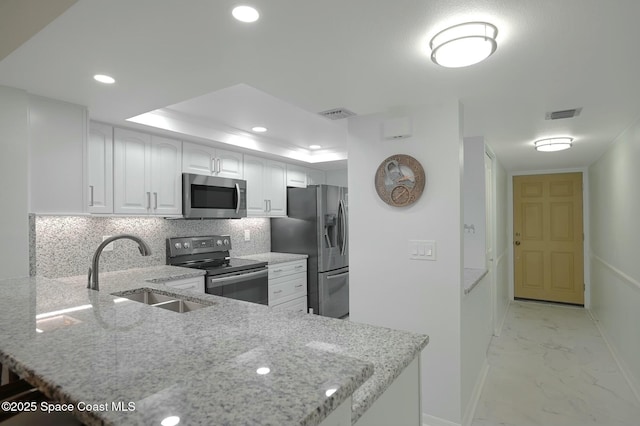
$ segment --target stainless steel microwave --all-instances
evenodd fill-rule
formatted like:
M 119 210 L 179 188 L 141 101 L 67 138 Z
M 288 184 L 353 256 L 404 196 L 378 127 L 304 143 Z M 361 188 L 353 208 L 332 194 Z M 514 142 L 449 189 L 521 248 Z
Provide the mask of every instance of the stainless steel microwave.
M 182 177 L 183 185 L 183 200 L 182 205 L 184 218 L 189 219 L 220 218 L 241 218 L 247 216 L 246 199 L 246 180 L 241 180 L 194 174 L 183 173 Z

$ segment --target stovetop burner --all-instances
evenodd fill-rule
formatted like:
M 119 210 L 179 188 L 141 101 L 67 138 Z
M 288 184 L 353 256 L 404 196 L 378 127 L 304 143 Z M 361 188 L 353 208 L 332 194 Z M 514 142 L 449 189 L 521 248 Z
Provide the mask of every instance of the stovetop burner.
M 257 269 L 262 269 L 266 268 L 267 262 L 258 261 L 247 259 L 233 258 L 228 255 L 231 248 L 230 236 L 224 235 L 222 236 L 190 237 L 170 238 L 166 240 L 167 248 L 167 264 L 169 265 L 201 269 L 206 270 L 208 276 L 218 275 Z

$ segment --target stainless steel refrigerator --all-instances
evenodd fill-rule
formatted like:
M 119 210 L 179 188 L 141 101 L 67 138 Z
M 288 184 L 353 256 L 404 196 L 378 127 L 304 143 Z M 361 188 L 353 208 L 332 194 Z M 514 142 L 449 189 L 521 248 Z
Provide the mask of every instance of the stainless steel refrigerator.
M 348 217 L 347 188 L 330 185 L 313 185 L 306 188 L 287 188 L 287 218 L 271 218 L 271 251 L 308 254 L 308 307 L 313 309 L 313 313 L 328 317 L 341 318 L 349 314 Z

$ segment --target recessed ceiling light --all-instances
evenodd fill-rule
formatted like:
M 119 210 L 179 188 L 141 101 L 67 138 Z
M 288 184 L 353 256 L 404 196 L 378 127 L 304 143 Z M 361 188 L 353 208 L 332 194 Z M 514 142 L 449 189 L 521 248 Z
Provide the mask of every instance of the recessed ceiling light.
M 494 25 L 483 22 L 471 22 L 453 26 L 439 32 L 430 40 L 430 47 L 432 51 L 431 58 L 435 63 L 445 67 L 453 68 L 470 66 L 482 61 L 494 53 L 497 47 L 496 38 L 498 31 Z
M 115 79 L 112 77 L 107 75 L 99 74 L 95 74 L 93 78 L 97 81 L 106 84 L 111 84 L 115 83 Z
M 538 140 L 534 142 L 535 148 L 537 151 L 546 152 L 552 152 L 564 150 L 571 148 L 572 144 L 573 138 L 565 137 L 560 137 L 558 138 L 550 138 Z
M 252 131 L 260 133 L 266 132 L 268 128 L 260 126 L 257 126 L 252 128 Z
M 243 6 L 238 6 L 233 9 L 232 12 L 233 17 L 239 21 L 249 23 L 257 21 L 259 19 L 259 15 L 258 11 L 254 8 L 250 6 L 242 5 Z
M 270 373 L 270 369 L 267 367 L 261 367 L 256 370 L 256 373 L 260 375 L 265 375 Z
M 180 422 L 180 417 L 176 416 L 170 416 L 165 418 L 161 421 L 161 425 L 164 426 L 175 426 L 179 424 Z
M 319 145 L 309 145 L 309 148 L 313 150 L 321 149 L 322 147 Z

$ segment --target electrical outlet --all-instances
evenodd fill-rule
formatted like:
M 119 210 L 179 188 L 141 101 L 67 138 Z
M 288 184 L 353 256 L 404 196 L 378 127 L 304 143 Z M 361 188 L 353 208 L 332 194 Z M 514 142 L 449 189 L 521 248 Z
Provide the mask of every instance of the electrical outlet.
M 251 230 L 248 229 L 244 230 L 244 241 L 250 241 L 251 237 L 250 239 L 250 231 Z
M 107 246 L 104 247 L 103 252 L 113 251 L 114 246 L 114 242 L 112 242 L 107 245 Z M 102 239 L 102 241 L 104 241 L 112 236 L 103 236 Z

